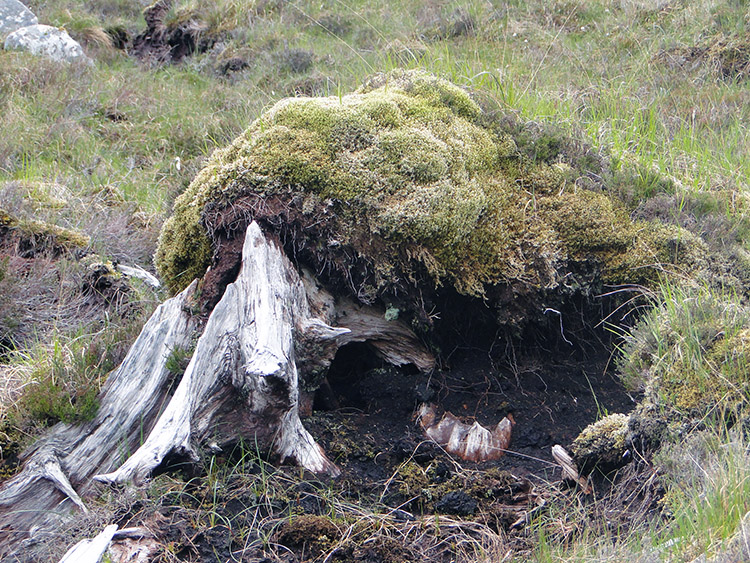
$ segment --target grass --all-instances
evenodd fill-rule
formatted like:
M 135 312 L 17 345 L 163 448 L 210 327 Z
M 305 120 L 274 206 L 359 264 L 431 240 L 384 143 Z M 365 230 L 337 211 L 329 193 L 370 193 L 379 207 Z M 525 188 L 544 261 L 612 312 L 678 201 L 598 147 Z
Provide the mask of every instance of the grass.
M 369 73 L 400 67 L 423 68 L 460 84 L 480 89 L 526 120 L 561 125 L 608 155 L 634 210 L 655 196 L 676 197 L 686 211 L 674 222 L 696 221 L 696 228 L 711 235 L 721 219 L 731 225 L 710 238 L 746 261 L 750 165 L 750 90 L 742 77 L 724 76 L 715 59 L 675 62 L 674 48 L 707 47 L 723 38 L 742 42 L 748 32 L 747 4 L 743 0 L 682 2 L 534 0 L 493 3 L 478 1 L 399 0 L 385 4 L 361 0 L 324 2 L 225 0 L 210 4 L 181 0 L 170 11 L 168 24 L 189 26 L 211 40 L 212 46 L 175 66 L 142 64 L 113 48 L 106 32 L 116 27 L 132 37 L 146 28 L 137 3 L 114 0 L 74 3 L 67 0 L 33 0 L 28 3 L 43 22 L 65 27 L 97 61 L 93 67 L 63 67 L 20 53 L 0 51 L 0 204 L 22 215 L 82 231 L 91 237 L 91 251 L 107 258 L 149 266 L 159 228 L 171 206 L 215 148 L 225 146 L 276 100 L 287 95 L 335 95 L 353 90 Z M 747 442 L 736 430 L 716 429 L 701 411 L 709 429 L 690 431 L 660 453 L 656 461 L 666 476 L 669 525 L 651 530 L 606 527 L 607 515 L 591 521 L 585 507 L 560 496 L 557 508 L 537 523 L 533 558 L 544 561 L 644 560 L 653 557 L 682 560 L 740 549 L 732 541 L 749 509 Z M 30 274 L 7 260 L 1 263 L 0 323 L 3 333 L 3 419 L 35 389 L 37 406 L 52 397 L 57 404 L 35 412 L 42 419 L 76 419 L 70 395 L 97 388 L 154 301 L 154 294 L 134 292 L 128 299 L 139 313 L 118 315 L 101 304 L 81 315 L 79 290 L 86 269 L 75 256 L 35 261 Z M 625 339 L 623 369 L 630 384 L 647 388 L 656 373 L 661 386 L 650 386 L 654 402 L 680 416 L 699 406 L 694 400 L 710 391 L 717 400 L 733 395 L 735 406 L 747 399 L 744 347 L 748 318 L 744 297 L 706 288 L 665 286 L 653 299 L 654 308 Z M 466 543 L 467 558 L 501 560 L 506 552 L 484 528 L 461 534 L 464 524 L 441 517 L 424 525 L 445 532 L 442 542 Z M 275 522 L 256 507 L 263 525 L 245 528 L 248 540 L 273 549 Z M 412 539 L 425 532 L 416 525 L 388 528 L 385 517 L 367 515 L 368 529 Z M 62 185 L 67 206 L 29 205 L 42 184 Z M 336 515 L 345 514 L 342 538 L 366 540 L 353 523 L 360 508 L 333 504 Z M 220 476 L 212 465 L 211 494 L 200 501 L 209 513 L 222 483 L 246 472 L 244 468 Z M 263 502 L 272 503 L 268 481 L 283 477 L 263 464 L 262 477 L 249 477 Z M 221 70 L 234 58 L 247 65 L 239 71 Z M 588 531 L 575 533 L 580 522 L 587 522 Z M 681 383 L 693 382 L 687 394 Z M 13 341 L 9 355 L 5 336 Z M 129 336 L 117 341 L 118 330 Z
M 723 294 L 704 287 L 688 289 L 665 284 L 656 299 L 657 305 L 645 314 L 635 329 L 625 336 L 620 363 L 621 375 L 629 387 L 645 389 L 646 394 L 645 403 L 668 413 L 669 417 L 678 419 L 692 416 L 725 418 L 731 413 L 734 418 L 746 417 L 748 359 L 745 352 L 745 340 L 750 321 L 750 313 L 737 295 Z
M 199 552 L 205 556 L 204 538 L 210 538 L 211 556 L 217 560 L 240 561 L 264 556 L 273 561 L 282 561 L 290 553 L 299 552 L 318 561 L 356 561 L 366 557 L 380 561 L 412 561 L 443 560 L 448 552 L 457 563 L 506 561 L 510 545 L 492 526 L 447 515 L 432 515 L 411 519 L 399 518 L 393 508 L 368 498 L 366 503 L 342 490 L 334 484 L 317 481 L 308 474 L 292 468 L 279 469 L 266 461 L 252 445 L 239 444 L 233 452 L 205 458 L 199 476 L 192 478 L 177 478 L 166 474 L 155 478 L 144 491 L 109 491 L 88 515 L 76 515 L 33 548 L 38 561 L 53 561 L 59 545 L 80 538 L 118 518 L 124 527 L 142 522 L 162 522 L 166 514 L 176 526 L 157 560 L 168 562 L 189 559 Z
M 663 547 L 670 556 L 680 560 L 687 560 L 703 555 L 742 559 L 747 555 L 747 515 L 750 511 L 750 448 L 747 442 L 747 436 L 737 431 L 727 431 L 725 427 L 720 431 L 711 430 L 692 434 L 681 447 L 672 446 L 662 451 L 660 461 L 666 469 L 671 488 L 666 500 L 668 508 L 673 515 L 673 520 L 664 532 L 655 535 L 655 543 Z

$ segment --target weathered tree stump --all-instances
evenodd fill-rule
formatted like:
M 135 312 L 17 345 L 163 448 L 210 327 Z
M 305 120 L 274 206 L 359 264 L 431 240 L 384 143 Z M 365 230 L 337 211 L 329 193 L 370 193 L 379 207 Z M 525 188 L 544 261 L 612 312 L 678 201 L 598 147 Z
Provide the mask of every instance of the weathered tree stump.
M 387 361 L 397 365 L 411 363 L 424 371 L 432 368 L 435 360 L 404 323 L 386 321 L 378 310 L 344 300 L 339 303 L 309 276 L 303 279 L 276 241 L 266 237 L 256 222 L 247 227 L 240 272 L 211 313 L 200 336 L 190 362 L 173 394 L 167 360 L 174 349 L 189 348 L 199 325 L 189 311 L 196 282 L 158 308 L 134 344 L 121 366 L 111 374 L 101 397 L 101 410 L 92 422 L 82 425 L 59 424 L 29 452 L 24 470 L 0 488 L 0 553 L 7 555 L 22 539 L 34 535 L 74 508 L 86 510 L 83 498 L 95 490 L 95 482 L 116 484 L 147 479 L 155 469 L 173 457 L 198 462 L 203 450 L 214 451 L 243 439 L 275 455 L 280 461 L 294 463 L 319 474 L 338 475 L 338 470 L 301 423 L 298 412 L 300 368 L 306 373 L 320 373 L 329 366 L 339 347 L 351 342 L 368 342 Z

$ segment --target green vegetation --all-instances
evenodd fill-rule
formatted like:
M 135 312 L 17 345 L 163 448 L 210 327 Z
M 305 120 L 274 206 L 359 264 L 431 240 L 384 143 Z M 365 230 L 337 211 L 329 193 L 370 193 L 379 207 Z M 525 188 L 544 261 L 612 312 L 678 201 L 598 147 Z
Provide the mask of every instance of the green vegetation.
M 338 2 L 227 0 L 211 3 L 177 0 L 165 15 L 165 27 L 190 33 L 195 49 L 178 64 L 137 60 L 118 48 L 146 29 L 139 3 L 121 0 L 30 0 L 41 21 L 66 28 L 97 62 L 93 67 L 61 66 L 21 53 L 0 51 L 0 361 L 0 439 L 3 461 L 38 434 L 34 424 L 87 420 L 96 409 L 94 395 L 159 296 L 140 286 L 96 284 L 82 255 L 103 263 L 135 263 L 149 267 L 163 221 L 176 208 L 163 233 L 158 265 L 172 291 L 204 272 L 211 259 L 211 235 L 225 227 L 211 210 L 252 191 L 268 196 L 304 192 L 299 214 L 319 215 L 331 201 L 338 218 L 336 241 L 375 257 L 360 297 L 370 300 L 388 294 L 390 281 L 427 270 L 430 280 L 478 296 L 495 282 L 521 282 L 532 287 L 560 287 L 565 266 L 596 258 L 587 273 L 609 285 L 648 282 L 647 303 L 634 327 L 614 329 L 624 336 L 617 361 L 620 377 L 644 397 L 630 417 L 612 415 L 582 434 L 577 447 L 603 446 L 605 456 L 640 443 L 653 453 L 654 480 L 637 482 L 641 492 L 658 480 L 667 490 L 659 517 L 647 528 L 642 519 L 612 525 L 613 510 L 596 512 L 575 493 L 564 492 L 547 502 L 554 507 L 533 516 L 533 539 L 517 550 L 519 560 L 578 561 L 743 557 L 741 538 L 747 531 L 747 357 L 750 338 L 747 292 L 750 283 L 748 25 L 747 2 L 540 1 L 476 2 Z M 419 546 L 407 541 L 429 525 L 438 543 L 456 545 L 468 561 L 503 560 L 509 549 L 490 528 L 438 517 L 389 529 L 392 516 L 374 509 L 362 525 L 354 523 L 362 512 L 321 486 L 314 494 L 328 502 L 320 548 L 329 550 L 347 540 L 380 547 L 405 538 L 392 560 L 416 558 Z M 243 478 L 256 503 L 245 514 L 256 515 L 266 526 L 234 525 L 246 541 L 273 547 L 287 518 L 270 518 L 279 503 L 300 494 L 284 475 L 258 463 L 224 474 L 211 469 L 211 490 L 160 477 L 164 504 L 198 502 L 197 527 L 220 521 L 221 483 Z M 406 240 L 414 251 L 398 264 L 386 259 Z M 365 248 L 362 231 L 382 237 L 382 247 Z M 170 359 L 176 374 L 184 364 L 183 350 Z M 347 201 L 363 205 L 360 215 L 347 214 Z M 385 303 L 408 319 L 402 300 Z
M 625 338 L 619 367 L 623 379 L 631 388 L 644 390 L 645 395 L 637 410 L 636 427 L 641 439 L 656 444 L 670 435 L 682 433 L 697 421 L 711 419 L 730 424 L 746 419 L 748 415 L 748 336 L 750 328 L 750 312 L 742 301 L 733 295 L 715 292 L 706 288 L 688 289 L 665 285 L 662 294 L 656 297 L 657 305 L 642 317 L 638 324 Z M 654 420 L 668 423 L 653 425 Z
M 629 416 L 622 414 L 611 414 L 586 427 L 571 445 L 571 450 L 577 461 L 581 471 L 588 473 L 596 466 L 605 471 L 618 468 L 629 461 L 625 454 L 628 448 L 628 430 Z
M 26 244 L 32 247 L 52 248 L 60 252 L 85 249 L 90 243 L 90 238 L 82 233 L 56 225 L 32 219 L 20 220 L 10 215 L 4 210 L 0 208 L 0 224 L 2 228 L 11 231 Z
M 570 263 L 599 262 L 590 268 L 605 283 L 643 283 L 656 277 L 654 269 L 678 266 L 691 275 L 704 257 L 705 245 L 679 227 L 630 220 L 622 203 L 603 192 L 601 182 L 596 190 L 576 187 L 575 178 L 602 173 L 601 168 L 588 169 L 589 159 L 567 160 L 558 151 L 571 140 L 548 133 L 535 141 L 523 140 L 536 151 L 533 160 L 519 151 L 514 138 L 502 130 L 502 113 L 494 117 L 479 107 L 466 91 L 424 72 L 399 70 L 369 78 L 357 92 L 337 97 L 287 99 L 277 103 L 226 149 L 216 151 L 190 187 L 177 199 L 173 216 L 164 224 L 155 262 L 171 290 L 180 290 L 206 270 L 212 251 L 210 242 L 228 222 L 224 216 L 249 199 L 258 211 L 249 214 L 257 220 L 267 219 L 260 202 L 277 199 L 299 214 L 303 230 L 328 212 L 326 235 L 352 251 L 349 263 L 337 266 L 342 270 L 353 270 L 355 262 L 366 261 L 372 274 L 364 280 L 366 299 L 397 292 L 394 287 L 426 270 L 436 286 L 448 281 L 460 293 L 482 297 L 486 287 L 504 283 L 549 290 L 571 282 Z M 221 218 L 215 223 L 205 217 L 208 210 Z

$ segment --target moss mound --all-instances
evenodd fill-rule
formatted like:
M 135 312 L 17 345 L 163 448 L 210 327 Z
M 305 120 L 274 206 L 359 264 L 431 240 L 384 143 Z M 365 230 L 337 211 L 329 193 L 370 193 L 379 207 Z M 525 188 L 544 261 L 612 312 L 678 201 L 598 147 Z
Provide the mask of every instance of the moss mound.
M 228 244 L 254 218 L 268 231 L 277 232 L 290 253 L 319 272 L 326 282 L 346 288 L 363 303 L 379 299 L 414 309 L 423 288 L 450 287 L 460 294 L 499 300 L 500 288 L 513 288 L 504 295 L 533 292 L 580 291 L 600 283 L 641 283 L 656 278 L 660 263 L 679 263 L 690 270 L 705 251 L 700 241 L 679 227 L 631 219 L 623 202 L 608 193 L 599 178 L 605 175 L 597 158 L 589 152 L 564 150 L 574 142 L 545 134 L 534 139 L 495 108 L 482 108 L 470 92 L 421 71 L 395 71 L 370 78 L 358 91 L 342 97 L 285 99 L 276 104 L 228 147 L 217 152 L 175 204 L 174 213 L 163 228 L 156 257 L 157 268 L 172 291 L 179 291 L 211 266 L 215 277 L 237 271 L 221 262 L 238 262 L 239 252 Z
M 3 245 L 8 246 L 12 245 L 18 248 L 21 254 L 31 254 L 48 251 L 55 255 L 84 249 L 90 245 L 90 237 L 76 230 L 65 228 L 55 224 L 33 219 L 23 218 L 19 219 L 9 213 L 4 209 L 0 207 L 0 237 Z
M 731 36 L 720 35 L 712 38 L 707 44 L 700 46 L 679 46 L 659 53 L 656 59 L 672 67 L 686 68 L 690 70 L 698 66 L 704 66 L 717 76 L 723 79 L 741 81 L 747 80 L 750 75 L 750 33 Z
M 750 382 L 750 311 L 736 295 L 700 288 L 668 287 L 661 298 L 662 304 L 649 311 L 626 337 L 618 367 L 624 380 L 632 388 L 644 391 L 644 397 L 639 404 L 634 421 L 648 428 L 633 428 L 646 442 L 659 442 L 666 432 L 679 433 L 682 427 L 707 418 L 720 418 L 731 421 L 745 418 L 748 413 L 748 386 Z M 657 426 L 648 422 L 652 420 L 662 420 Z
M 622 414 L 611 414 L 586 427 L 574 441 L 571 448 L 582 474 L 589 474 L 593 468 L 597 467 L 604 472 L 620 467 L 631 459 L 626 456 L 628 432 L 629 416 Z

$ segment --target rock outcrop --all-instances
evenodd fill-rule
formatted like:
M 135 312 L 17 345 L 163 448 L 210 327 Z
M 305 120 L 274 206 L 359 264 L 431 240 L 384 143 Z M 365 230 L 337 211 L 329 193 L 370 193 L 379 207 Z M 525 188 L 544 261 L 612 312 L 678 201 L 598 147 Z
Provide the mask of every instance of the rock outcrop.
M 5 50 L 24 50 L 36 55 L 42 55 L 61 62 L 82 62 L 91 64 L 91 60 L 85 54 L 80 44 L 70 37 L 66 31 L 47 25 L 37 24 L 20 28 L 8 35 L 5 40 Z
M 17 0 L 0 0 L 0 37 L 5 36 L 21 28 L 38 24 L 38 19 L 27 7 Z

